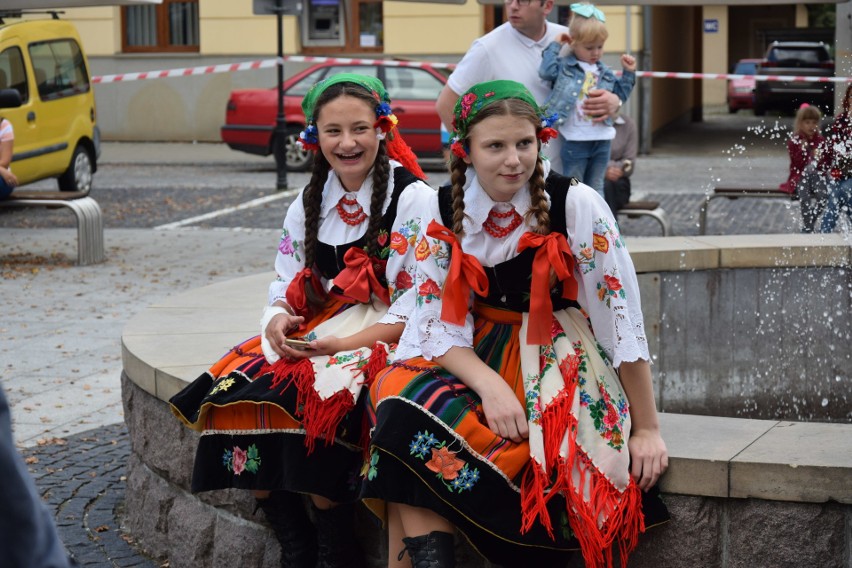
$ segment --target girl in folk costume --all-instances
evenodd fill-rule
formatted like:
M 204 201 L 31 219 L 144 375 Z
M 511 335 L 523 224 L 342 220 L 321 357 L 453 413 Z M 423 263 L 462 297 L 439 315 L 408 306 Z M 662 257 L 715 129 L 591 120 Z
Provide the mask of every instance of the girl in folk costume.
M 374 425 L 362 496 L 374 511 L 388 516 L 391 566 L 401 566 L 406 549 L 414 566 L 453 567 L 453 531 L 458 528 L 481 554 L 499 565 L 553 566 L 565 563 L 567 552 L 581 547 L 586 566 L 612 566 L 612 546 L 617 546 L 624 561 L 645 527 L 667 519 L 667 511 L 657 496 L 648 493 L 667 466 L 667 452 L 659 430 L 635 270 L 608 206 L 592 188 L 549 171 L 549 163 L 539 156 L 540 145 L 555 135 L 526 87 L 510 80 L 476 84 L 457 101 L 450 187 L 438 191 L 426 209 L 409 214 L 425 232 L 417 236 L 415 276 L 416 313 L 408 319 L 392 365 L 377 374 L 370 389 L 370 416 Z M 409 215 L 400 210 L 401 227 Z
M 391 243 L 390 235 L 397 209 L 414 207 L 435 192 L 418 178 L 424 177 L 411 151 L 398 134 L 387 91 L 377 78 L 342 73 L 314 85 L 301 104 L 308 122 L 299 142 L 316 152 L 311 180 L 287 211 L 275 263 L 277 278 L 270 285 L 268 303 L 261 321 L 261 334 L 234 348 L 202 376 L 171 399 L 172 410 L 187 426 L 201 432 L 191 487 L 194 492 L 233 487 L 253 490 L 281 545 L 283 567 L 360 567 L 363 562 L 352 532 L 352 502 L 356 501 L 367 430 L 360 395 L 374 368 L 379 370 L 388 363 L 384 344 L 397 341 L 415 301 L 405 292 L 412 275 L 405 271 L 408 243 Z M 299 493 L 311 495 L 316 526 L 310 522 Z M 306 342 L 298 348 L 291 347 L 293 338 Z

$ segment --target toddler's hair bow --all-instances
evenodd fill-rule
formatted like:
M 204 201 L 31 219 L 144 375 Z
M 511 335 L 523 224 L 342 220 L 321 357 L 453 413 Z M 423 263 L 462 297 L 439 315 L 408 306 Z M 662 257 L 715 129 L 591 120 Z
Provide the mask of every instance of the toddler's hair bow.
M 604 23 L 606 22 L 605 16 L 602 11 L 595 7 L 594 5 L 586 3 L 575 3 L 570 5 L 571 12 L 587 18 L 591 18 L 593 17 Z

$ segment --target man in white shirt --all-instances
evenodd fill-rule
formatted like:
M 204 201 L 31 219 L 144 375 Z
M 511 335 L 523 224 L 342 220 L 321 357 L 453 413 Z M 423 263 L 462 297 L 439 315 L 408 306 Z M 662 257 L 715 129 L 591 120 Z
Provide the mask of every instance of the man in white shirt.
M 474 41 L 470 48 L 451 75 L 436 102 L 436 109 L 441 120 L 446 126 L 452 123 L 453 109 L 460 94 L 476 83 L 500 79 L 512 80 L 522 83 L 528 88 L 540 105 L 545 101 L 552 88 L 550 83 L 541 79 L 538 73 L 544 48 L 561 35 L 569 33 L 567 27 L 549 22 L 545 19 L 554 7 L 553 0 L 507 0 L 505 6 L 509 21 Z M 584 101 L 583 110 L 588 116 L 596 116 L 596 122 L 616 113 L 620 105 L 619 97 L 610 91 L 594 89 Z M 545 153 L 551 160 L 556 171 L 562 171 L 558 139 L 553 139 L 546 148 Z

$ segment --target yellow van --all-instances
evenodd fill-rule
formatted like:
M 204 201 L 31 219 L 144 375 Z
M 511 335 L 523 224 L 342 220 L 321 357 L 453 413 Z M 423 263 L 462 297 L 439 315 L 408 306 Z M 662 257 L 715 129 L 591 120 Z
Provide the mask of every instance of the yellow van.
M 87 62 L 78 33 L 72 23 L 55 19 L 22 19 L 5 14 L 0 9 L 0 88 L 11 88 L 19 91 L 22 103 L 19 108 L 2 109 L 2 116 L 12 123 L 15 139 L 11 168 L 21 185 L 52 177 L 57 178 L 59 189 L 67 191 L 90 191 L 100 149 L 99 131 L 96 122 L 95 99 Z

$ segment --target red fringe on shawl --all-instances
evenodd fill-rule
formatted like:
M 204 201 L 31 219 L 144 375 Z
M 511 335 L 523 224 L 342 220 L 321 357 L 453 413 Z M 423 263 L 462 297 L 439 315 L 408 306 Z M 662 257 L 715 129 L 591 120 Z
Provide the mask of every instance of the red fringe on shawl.
M 577 420 L 571 413 L 576 389 L 576 367 L 570 377 L 566 377 L 566 386 L 542 412 L 541 422 L 546 465 L 557 464 L 556 481 L 550 486 L 550 466 L 546 472 L 538 463 L 532 463 L 523 478 L 521 488 L 522 510 L 522 533 L 527 532 L 537 518 L 553 539 L 552 525 L 546 504 L 557 492 L 565 496 L 569 524 L 581 547 L 585 566 L 592 568 L 612 567 L 612 546 L 617 540 L 622 566 L 626 566 L 629 554 L 635 549 L 639 534 L 645 532 L 644 517 L 641 510 L 641 491 L 632 479 L 624 492 L 619 492 L 604 475 L 598 471 L 576 442 Z M 577 468 L 580 473 L 579 486 L 574 483 L 572 470 L 580 459 L 589 469 Z M 566 432 L 568 432 L 568 454 L 565 458 L 559 457 L 559 450 Z M 589 502 L 584 501 L 582 490 L 586 485 L 586 476 L 591 473 Z M 606 520 L 602 528 L 597 525 L 602 515 Z
M 271 365 L 265 364 L 260 373 L 273 372 L 270 389 L 276 388 L 286 381 L 282 391 L 292 385 L 297 390 L 297 408 L 301 408 L 301 412 L 296 412 L 306 433 L 305 444 L 308 455 L 314 451 L 317 439 L 324 438 L 326 446 L 334 442 L 334 433 L 343 417 L 354 408 L 355 402 L 350 391 L 346 389 L 338 392 L 326 399 L 322 399 L 314 388 L 315 372 L 310 359 L 303 359 L 296 361 L 281 359 Z
M 324 438 L 326 446 L 334 442 L 334 434 L 343 418 L 354 408 L 356 402 L 348 389 L 344 389 L 325 399 L 321 398 L 314 387 L 315 375 L 313 365 L 309 359 L 303 359 L 296 361 L 281 359 L 270 365 L 266 363 L 261 369 L 260 374 L 273 373 L 270 389 L 277 388 L 286 381 L 282 390 L 294 386 L 298 392 L 297 407 L 303 409 L 298 415 L 306 432 L 305 444 L 309 455 L 314 451 L 317 439 Z M 367 364 L 363 367 L 364 387 L 368 388 L 379 371 L 387 366 L 388 351 L 384 344 L 376 343 Z M 367 447 L 369 439 L 369 428 L 362 435 L 362 447 Z
M 387 346 L 383 343 L 376 342 L 373 348 L 367 364 L 363 369 L 364 378 L 363 387 L 365 390 L 369 390 L 379 372 L 388 366 L 387 358 L 388 354 Z M 361 434 L 359 443 L 364 450 L 365 459 L 369 460 L 370 444 L 370 423 L 365 415 L 362 425 Z

